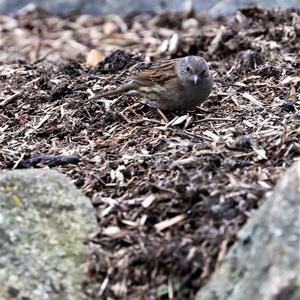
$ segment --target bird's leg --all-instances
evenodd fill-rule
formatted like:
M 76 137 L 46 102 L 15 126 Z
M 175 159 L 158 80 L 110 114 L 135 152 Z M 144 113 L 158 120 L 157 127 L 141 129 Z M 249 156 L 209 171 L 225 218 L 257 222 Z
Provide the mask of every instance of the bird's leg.
M 156 110 L 165 123 L 168 123 L 169 121 L 167 117 L 165 115 L 161 110 L 159 107 L 159 103 L 155 100 L 152 100 L 148 98 L 144 98 L 141 102 L 144 104 L 153 108 L 156 109 Z
M 162 118 L 166 124 L 170 121 L 168 119 L 163 112 L 158 108 L 156 108 L 156 110 L 158 113 Z

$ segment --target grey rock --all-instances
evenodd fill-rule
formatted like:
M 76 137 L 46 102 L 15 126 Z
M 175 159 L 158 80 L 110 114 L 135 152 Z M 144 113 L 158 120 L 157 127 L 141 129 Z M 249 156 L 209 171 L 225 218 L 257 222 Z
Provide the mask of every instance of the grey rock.
M 220 269 L 214 274 L 209 282 L 197 293 L 196 300 L 251 300 L 255 299 L 264 300 L 300 300 L 300 294 L 300 182 L 300 162 L 298 162 L 283 176 L 276 186 L 273 192 L 267 198 L 263 204 L 255 214 L 240 231 L 236 242 L 227 255 Z
M 29 3 L 33 3 L 44 8 L 54 13 L 68 13 L 75 10 L 88 14 L 96 15 L 113 14 L 119 14 L 123 16 L 135 10 L 143 12 L 152 11 L 156 11 L 163 8 L 165 9 L 181 11 L 192 4 L 195 9 L 199 11 L 204 10 L 209 12 L 213 16 L 223 15 L 228 16 L 233 15 L 236 9 L 246 6 L 253 3 L 256 3 L 265 7 L 299 7 L 300 3 L 299 0 L 204 0 L 200 1 L 196 0 L 138 0 L 125 0 L 121 1 L 117 0 L 91 0 L 87 1 L 81 0 L 56 0 L 52 1 L 46 0 L 0 0 L 0 11 L 8 13 L 17 13 L 17 11 Z
M 91 205 L 88 199 L 79 192 L 72 183 L 61 174 L 55 171 L 43 170 L 17 170 L 0 173 L 0 252 L 0 300 L 20 299 L 41 300 L 59 300 L 63 299 L 78 300 L 86 299 L 81 289 L 81 284 L 83 277 L 83 267 L 88 259 L 88 252 L 84 242 L 92 228 L 96 228 L 96 219 Z

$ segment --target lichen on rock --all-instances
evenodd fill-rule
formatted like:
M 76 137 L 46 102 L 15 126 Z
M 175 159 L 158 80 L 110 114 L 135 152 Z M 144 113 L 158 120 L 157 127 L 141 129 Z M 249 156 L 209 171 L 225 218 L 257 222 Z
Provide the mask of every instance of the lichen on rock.
M 0 173 L 0 242 L 1 246 L 0 267 L 0 299 L 29 299 L 33 300 L 48 299 L 54 300 L 67 299 L 85 299 L 81 286 L 83 274 L 83 266 L 87 261 L 87 250 L 84 244 L 90 230 L 96 227 L 96 219 L 91 205 L 88 199 L 84 196 L 61 174 L 55 171 L 43 170 L 17 170 Z

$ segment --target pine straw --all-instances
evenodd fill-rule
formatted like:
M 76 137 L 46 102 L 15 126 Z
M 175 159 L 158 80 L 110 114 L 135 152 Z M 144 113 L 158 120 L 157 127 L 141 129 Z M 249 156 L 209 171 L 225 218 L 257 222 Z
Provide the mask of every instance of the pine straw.
M 157 14 L 150 17 L 134 15 L 125 18 L 113 17 L 73 16 L 62 18 L 37 10 L 22 14 L 16 19 L 0 15 L 1 36 L 0 95 L 0 168 L 4 170 L 28 166 L 34 157 L 41 156 L 33 166 L 53 168 L 65 174 L 91 199 L 98 217 L 99 227 L 88 241 L 92 254 L 84 287 L 93 299 L 192 299 L 197 289 L 203 285 L 220 263 L 235 238 L 237 231 L 260 205 L 263 195 L 272 189 L 278 178 L 299 156 L 300 149 L 299 108 L 299 59 L 300 45 L 299 10 L 284 10 L 268 11 L 253 7 L 238 11 L 233 21 L 221 19 L 212 21 L 202 15 L 191 12 Z M 136 98 L 125 96 L 117 99 L 89 101 L 88 97 L 100 90 L 113 88 L 123 82 L 129 66 L 139 61 L 183 56 L 188 54 L 202 54 L 210 63 L 215 81 L 214 91 L 208 101 L 194 111 L 165 114 L 166 119 L 155 111 L 145 106 Z M 97 48 L 104 56 L 116 49 L 124 49 L 134 54 L 115 52 L 94 69 L 81 65 L 90 48 Z M 81 160 L 60 160 L 65 156 Z M 59 161 L 49 163 L 49 155 Z

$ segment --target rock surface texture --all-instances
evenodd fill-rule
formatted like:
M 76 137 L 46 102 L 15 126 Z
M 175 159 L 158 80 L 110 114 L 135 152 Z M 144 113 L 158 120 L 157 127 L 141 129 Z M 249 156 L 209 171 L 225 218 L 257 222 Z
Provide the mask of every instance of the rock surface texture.
M 93 210 L 88 199 L 81 194 L 65 177 L 56 171 L 40 170 L 5 171 L 0 174 L 0 242 L 1 246 L 0 267 L 0 300 L 19 299 L 37 300 L 46 299 L 56 300 L 67 299 L 86 299 L 81 290 L 81 283 L 83 275 L 83 266 L 87 259 L 87 250 L 84 243 L 89 231 L 97 225 Z
M 250 221 L 243 227 L 239 234 L 236 242 L 228 254 L 220 269 L 212 277 L 208 284 L 201 289 L 196 296 L 196 300 L 248 300 L 252 299 L 269 300 L 275 300 L 284 299 L 295 300 L 300 299 L 300 220 L 300 162 L 298 162 L 287 172 L 279 182 L 272 193 Z
M 197 11 L 206 11 L 211 15 L 215 17 L 221 15 L 229 16 L 233 15 L 236 9 L 255 3 L 264 7 L 299 7 L 299 0 L 213 0 L 204 0 L 200 1 L 194 0 L 151 0 L 153 1 L 145 0 L 125 0 L 121 1 L 111 0 L 92 0 L 88 1 L 78 0 L 57 0 L 53 1 L 43 0 L 0 0 L 0 10 L 7 13 L 15 13 L 20 9 L 29 4 L 33 3 L 46 9 L 54 13 L 69 13 L 74 10 L 83 13 L 95 15 L 115 14 L 126 15 L 133 11 L 143 11 L 141 12 L 157 11 L 161 9 L 176 10 L 181 11 L 187 9 L 192 5 Z

